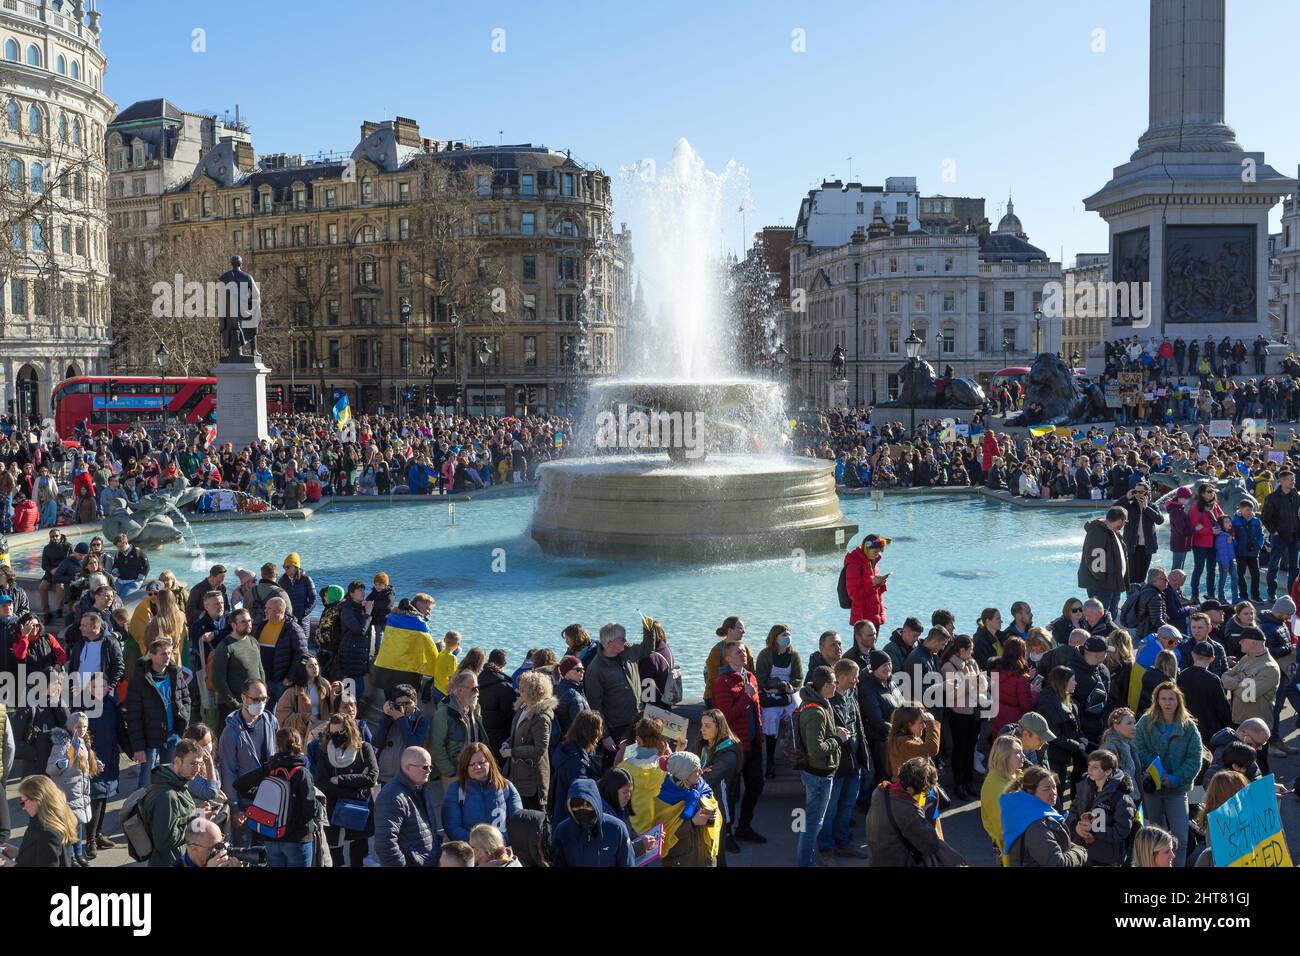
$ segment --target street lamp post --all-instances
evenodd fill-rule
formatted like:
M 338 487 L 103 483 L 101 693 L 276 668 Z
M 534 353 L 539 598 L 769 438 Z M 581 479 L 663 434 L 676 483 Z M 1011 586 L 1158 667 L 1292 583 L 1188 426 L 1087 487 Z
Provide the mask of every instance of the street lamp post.
M 1035 329 L 1035 354 L 1042 352 L 1041 333 L 1041 323 L 1044 316 L 1041 309 L 1036 309 L 1034 313 Z
M 492 350 L 488 346 L 485 341 L 481 341 L 478 353 L 478 357 L 482 373 L 482 378 L 481 413 L 484 418 L 488 417 L 486 405 L 487 399 L 486 393 L 487 383 L 487 366 L 493 354 Z
M 161 390 L 162 395 L 163 426 L 165 431 L 168 424 L 168 397 L 166 387 L 166 372 L 170 358 L 170 354 L 167 349 L 165 343 L 161 343 L 155 353 L 155 361 L 160 369 L 162 382 Z
M 908 364 L 909 372 L 915 372 L 920 354 L 924 346 L 924 342 L 916 333 L 914 328 L 904 342 L 906 353 L 908 357 Z M 915 433 L 916 392 L 913 388 L 910 395 L 911 429 L 911 435 Z
M 1004 368 L 1008 367 L 1008 352 L 1014 349 L 1014 343 L 1012 343 L 1009 337 L 1004 337 L 1002 344 L 1002 348 L 1004 352 Z
M 319 357 L 312 363 L 319 376 L 319 391 L 316 404 L 317 406 L 317 414 L 322 414 L 323 406 L 325 399 L 325 378 L 324 373 L 325 363 Z

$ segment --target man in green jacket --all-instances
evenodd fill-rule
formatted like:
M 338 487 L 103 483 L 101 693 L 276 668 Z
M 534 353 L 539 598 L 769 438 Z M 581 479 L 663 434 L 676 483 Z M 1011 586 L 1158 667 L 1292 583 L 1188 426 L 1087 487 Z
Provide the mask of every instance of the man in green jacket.
M 808 682 L 800 691 L 801 704 L 797 711 L 797 731 L 805 760 L 800 773 L 805 788 L 804 827 L 799 839 L 797 860 L 799 866 L 810 867 L 814 866 L 814 853 L 832 796 L 835 774 L 841 758 L 841 742 L 847 742 L 850 735 L 844 727 L 836 727 L 831 711 L 830 698 L 835 692 L 835 679 L 831 668 L 822 665 L 811 670 Z M 821 864 L 829 865 L 824 858 Z
M 187 826 L 199 813 L 188 788 L 201 765 L 201 750 L 197 742 L 182 738 L 177 744 L 170 768 L 159 768 L 153 772 L 148 792 L 142 800 L 140 810 L 143 820 L 149 827 L 153 850 L 148 862 L 149 867 L 170 867 L 175 865 L 185 851 Z
M 600 712 L 604 719 L 606 729 L 605 748 L 611 751 L 629 737 L 632 728 L 640 715 L 643 705 L 638 662 L 656 651 L 656 636 L 653 628 L 643 628 L 643 642 L 635 648 L 628 648 L 626 630 L 622 625 L 611 622 L 602 626 L 599 633 L 600 652 L 593 656 L 587 668 L 584 683 L 584 694 L 591 708 Z

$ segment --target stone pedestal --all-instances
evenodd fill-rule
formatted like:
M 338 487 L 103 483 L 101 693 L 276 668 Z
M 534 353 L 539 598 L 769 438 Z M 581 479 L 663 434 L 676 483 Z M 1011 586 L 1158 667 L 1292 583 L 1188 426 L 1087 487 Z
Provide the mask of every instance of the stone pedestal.
M 1111 181 L 1083 203 L 1108 221 L 1110 236 L 1110 282 L 1125 284 L 1125 293 L 1142 289 L 1140 308 L 1126 294 L 1112 298 L 1104 326 L 1107 340 L 1130 337 L 1239 338 L 1250 344 L 1259 333 L 1268 336 L 1268 215 L 1271 207 L 1297 185 L 1265 163 L 1263 154 L 1244 151 L 1223 119 L 1225 0 L 1150 0 L 1149 124 L 1129 162 L 1115 168 Z
M 849 382 L 845 379 L 827 381 L 827 407 L 832 408 L 842 408 L 848 405 Z
M 266 380 L 270 370 L 259 361 L 244 362 L 223 362 L 214 368 L 213 373 L 217 380 L 216 390 L 217 442 L 231 442 L 236 450 L 268 437 L 266 393 Z
M 876 425 L 897 422 L 910 427 L 913 417 L 917 424 L 925 420 L 936 420 L 951 419 L 957 422 L 971 422 L 979 408 L 929 408 L 918 405 L 914 410 L 907 407 L 888 407 L 874 406 L 871 412 L 871 422 Z

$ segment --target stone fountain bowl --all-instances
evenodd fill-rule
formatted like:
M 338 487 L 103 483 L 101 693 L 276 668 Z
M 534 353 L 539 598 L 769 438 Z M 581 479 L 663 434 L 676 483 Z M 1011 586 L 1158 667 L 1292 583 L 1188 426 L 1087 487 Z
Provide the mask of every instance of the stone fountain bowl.
M 620 403 L 669 411 L 715 412 L 746 405 L 755 405 L 769 400 L 780 389 L 776 382 L 745 380 L 719 380 L 699 382 L 624 379 L 594 383 L 591 388 L 590 402 L 593 407 L 604 408 Z
M 843 550 L 858 528 L 843 516 L 835 487 L 833 462 L 780 456 L 720 455 L 682 467 L 660 456 L 637 455 L 611 458 L 571 459 L 547 463 L 539 469 L 539 491 L 530 533 L 546 554 L 696 562 L 790 556 L 795 549 L 811 552 Z

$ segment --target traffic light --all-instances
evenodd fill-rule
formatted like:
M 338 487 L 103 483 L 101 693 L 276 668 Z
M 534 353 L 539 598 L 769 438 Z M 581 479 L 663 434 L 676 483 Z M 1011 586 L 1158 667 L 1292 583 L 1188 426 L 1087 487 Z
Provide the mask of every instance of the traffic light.
M 395 383 L 390 386 L 390 403 L 396 407 L 397 401 L 397 387 Z
M 110 378 L 107 383 L 108 389 L 108 398 L 110 402 L 115 402 L 118 397 L 118 383 L 116 379 Z
M 434 399 L 434 393 L 432 384 L 424 385 L 424 398 L 426 406 L 432 406 Z

